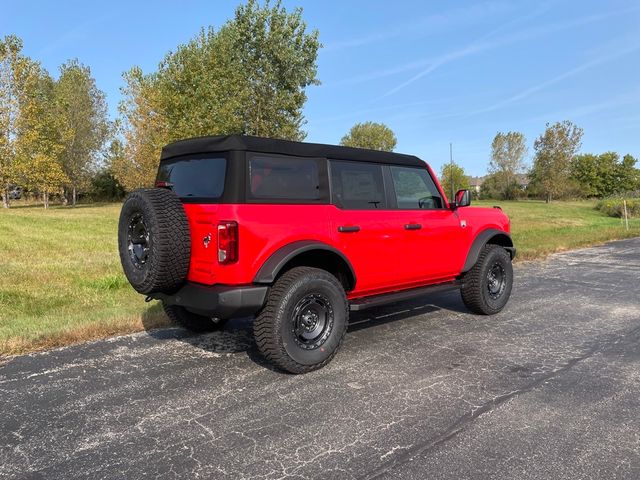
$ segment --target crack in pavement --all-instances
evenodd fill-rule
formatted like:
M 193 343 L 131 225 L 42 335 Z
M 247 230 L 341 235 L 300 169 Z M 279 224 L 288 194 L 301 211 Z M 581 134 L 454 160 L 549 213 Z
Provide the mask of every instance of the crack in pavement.
M 532 381 L 518 389 L 495 397 L 460 417 L 449 427 L 436 437 L 421 444 L 406 448 L 403 452 L 364 476 L 360 477 L 361 480 L 370 480 L 381 478 L 384 474 L 405 463 L 410 461 L 418 455 L 430 452 L 455 437 L 481 417 L 516 397 L 530 392 L 557 376 L 568 371 L 581 362 L 590 358 L 604 351 L 606 347 L 632 336 L 640 336 L 640 325 L 630 330 L 607 336 L 599 340 L 587 342 L 581 347 L 586 350 L 584 354 L 570 359 L 563 365 L 540 375 Z

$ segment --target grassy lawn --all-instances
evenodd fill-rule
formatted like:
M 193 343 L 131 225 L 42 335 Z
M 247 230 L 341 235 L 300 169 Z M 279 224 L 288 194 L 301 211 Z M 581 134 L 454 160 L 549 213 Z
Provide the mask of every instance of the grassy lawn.
M 96 206 L 80 206 L 75 209 L 56 207 L 46 211 L 40 207 L 19 207 L 0 212 L 0 336 L 0 354 L 14 354 L 66 344 L 76 341 L 135 331 L 169 323 L 158 307 L 144 302 L 144 298 L 133 291 L 122 274 L 117 251 L 117 223 L 120 205 L 111 204 Z
M 518 252 L 517 260 L 532 259 L 542 257 L 550 253 L 583 247 L 611 240 L 640 236 L 640 219 L 630 219 L 628 233 L 620 219 L 606 216 L 594 209 L 596 201 L 554 202 L 546 204 L 542 201 L 476 201 L 471 205 L 484 206 L 500 205 L 512 221 L 512 237 Z
M 47 211 L 37 207 L 19 206 L 8 211 L 0 211 L 0 343 L 0 355 L 18 354 L 80 341 L 168 325 L 168 321 L 157 304 L 146 304 L 142 296 L 135 293 L 122 275 L 117 252 L 116 229 L 120 205 L 108 204 L 69 208 L 55 207 Z M 570 249 L 610 240 L 640 235 L 640 219 L 631 220 L 631 230 L 626 233 L 619 219 L 606 217 L 593 209 L 594 202 L 565 202 L 546 205 L 542 202 L 475 202 L 475 205 L 489 206 L 499 203 L 512 219 L 512 232 L 520 260 L 536 258 L 555 251 Z

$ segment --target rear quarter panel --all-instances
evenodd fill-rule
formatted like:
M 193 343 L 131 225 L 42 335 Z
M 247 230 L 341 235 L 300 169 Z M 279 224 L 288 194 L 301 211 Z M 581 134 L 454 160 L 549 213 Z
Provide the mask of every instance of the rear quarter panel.
M 226 284 L 235 285 L 250 284 L 259 269 L 269 256 L 284 245 L 301 240 L 313 240 L 332 245 L 328 205 L 235 204 L 195 205 L 185 204 L 191 231 L 192 257 L 188 280 L 204 284 Z M 220 265 L 217 261 L 217 223 L 224 220 L 237 222 L 239 230 L 239 253 L 237 262 L 229 265 Z M 211 240 L 208 247 L 204 247 L 204 238 L 211 234 Z

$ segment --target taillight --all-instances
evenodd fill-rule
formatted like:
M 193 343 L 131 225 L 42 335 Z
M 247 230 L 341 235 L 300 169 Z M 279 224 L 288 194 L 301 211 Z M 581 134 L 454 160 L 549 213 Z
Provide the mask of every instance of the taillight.
M 237 261 L 238 257 L 238 224 L 234 221 L 221 221 L 218 225 L 218 262 L 221 264 L 228 264 Z

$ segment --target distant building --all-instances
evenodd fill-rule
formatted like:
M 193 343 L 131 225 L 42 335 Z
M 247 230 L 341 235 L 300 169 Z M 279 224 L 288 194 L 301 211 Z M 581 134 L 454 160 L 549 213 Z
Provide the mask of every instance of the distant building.
M 470 190 L 478 194 L 479 194 L 482 186 L 488 175 L 483 176 L 475 177 L 469 177 Z M 520 188 L 526 190 L 530 182 L 528 174 L 516 174 L 516 179 Z
M 528 188 L 529 182 L 530 182 L 528 174 L 517 174 L 516 177 L 519 185 L 523 190 Z
M 469 177 L 469 180 L 470 190 L 478 194 L 480 193 L 481 187 L 485 179 L 485 175 L 481 177 Z

